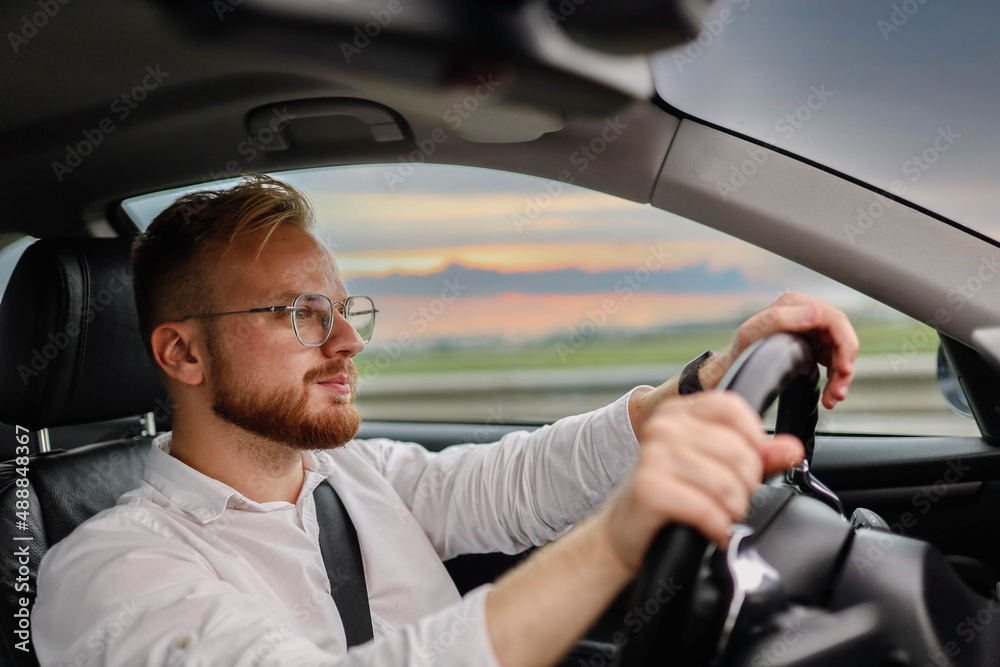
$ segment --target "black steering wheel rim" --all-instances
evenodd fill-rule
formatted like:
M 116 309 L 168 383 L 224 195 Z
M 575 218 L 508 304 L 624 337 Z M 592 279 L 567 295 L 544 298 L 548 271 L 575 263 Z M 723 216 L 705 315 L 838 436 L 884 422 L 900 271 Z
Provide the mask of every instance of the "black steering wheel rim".
M 618 667 L 644 667 L 662 663 L 664 656 L 670 656 L 672 663 L 686 666 L 704 664 L 714 652 L 714 647 L 696 646 L 689 635 L 685 636 L 685 622 L 692 604 L 696 580 L 709 543 L 701 534 L 689 526 L 669 525 L 660 530 L 650 546 L 634 585 L 629 609 L 645 610 L 649 619 L 638 631 L 622 627 L 629 640 L 618 649 L 614 663 Z M 818 387 L 819 375 L 813 351 L 807 339 L 801 336 L 781 333 L 757 342 L 743 353 L 720 382 L 717 391 L 733 391 L 740 394 L 761 416 L 780 395 L 775 432 L 795 434 L 805 444 L 807 460 L 811 458 L 818 412 Z M 665 587 L 672 592 L 664 603 L 659 594 Z

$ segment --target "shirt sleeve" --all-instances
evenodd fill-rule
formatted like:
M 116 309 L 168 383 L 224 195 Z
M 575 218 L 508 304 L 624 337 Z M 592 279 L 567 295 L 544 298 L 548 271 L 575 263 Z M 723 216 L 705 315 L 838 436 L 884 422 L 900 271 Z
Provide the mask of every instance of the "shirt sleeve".
M 416 444 L 377 439 L 361 441 L 372 460 L 418 520 L 442 559 L 469 553 L 501 552 L 511 554 L 554 540 L 576 522 L 597 510 L 624 478 L 638 455 L 638 444 L 627 412 L 630 392 L 609 406 L 585 414 L 566 418 L 532 432 L 516 431 L 489 445 L 466 444 L 449 447 L 436 454 Z
M 84 535 L 63 542 L 47 554 L 40 567 L 38 597 L 32 612 L 33 643 L 41 666 L 70 665 L 129 665 L 206 667 L 220 665 L 275 667 L 325 665 L 340 667 L 385 666 L 453 667 L 466 664 L 499 667 L 486 627 L 485 606 L 489 586 L 477 589 L 458 602 L 388 635 L 338 654 L 321 648 L 298 632 L 295 617 L 267 607 L 258 599 L 217 578 L 205 559 L 181 541 L 130 531 L 84 531 Z

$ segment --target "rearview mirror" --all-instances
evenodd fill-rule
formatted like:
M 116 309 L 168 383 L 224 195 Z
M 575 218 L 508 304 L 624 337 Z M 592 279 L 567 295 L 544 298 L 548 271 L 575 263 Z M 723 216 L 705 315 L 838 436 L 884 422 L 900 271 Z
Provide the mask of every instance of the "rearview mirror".
M 703 29 L 702 20 L 712 0 L 658 0 L 654 2 L 647 0 L 546 0 L 546 15 L 550 22 L 560 25 L 575 41 L 585 46 L 610 53 L 621 54 L 647 53 L 680 45 L 695 37 Z

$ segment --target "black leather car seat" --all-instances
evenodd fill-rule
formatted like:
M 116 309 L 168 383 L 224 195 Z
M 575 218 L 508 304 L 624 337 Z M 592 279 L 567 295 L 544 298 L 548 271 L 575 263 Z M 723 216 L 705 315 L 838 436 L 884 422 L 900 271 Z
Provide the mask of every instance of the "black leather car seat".
M 34 430 L 137 416 L 170 405 L 141 344 L 132 291 L 128 239 L 62 239 L 38 241 L 24 252 L 12 276 L 0 307 L 0 421 Z M 30 624 L 23 615 L 35 602 L 37 570 L 45 551 L 89 517 L 113 505 L 122 494 L 139 486 L 152 437 L 123 435 L 119 438 L 70 450 L 22 456 L 0 464 L 0 542 L 6 546 L 0 552 L 0 664 L 38 667 L 30 641 Z

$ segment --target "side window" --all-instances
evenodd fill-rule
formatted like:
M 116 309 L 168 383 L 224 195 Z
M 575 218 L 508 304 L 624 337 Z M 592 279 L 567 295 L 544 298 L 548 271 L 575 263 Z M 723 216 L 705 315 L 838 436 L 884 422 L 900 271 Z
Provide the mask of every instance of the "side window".
M 0 295 L 4 294 L 10 279 L 17 264 L 24 251 L 38 239 L 28 236 L 22 236 L 9 243 L 2 244 L 5 239 L 0 238 Z
M 0 295 L 5 294 L 12 274 L 22 254 L 36 239 L 29 236 L 23 236 L 7 243 L 7 239 L 0 237 L 0 265 Z M 0 423 L 0 462 L 14 458 L 17 444 L 16 436 L 22 435 L 23 431 L 16 430 L 14 426 Z M 29 438 L 29 445 L 32 452 L 37 452 L 37 443 L 35 433 L 30 433 Z
M 942 434 L 978 434 L 975 423 L 950 413 L 935 386 L 935 331 L 825 277 L 761 249 L 675 215 L 654 208 L 555 181 L 483 169 L 430 165 L 416 166 L 402 179 L 395 164 L 329 168 L 277 174 L 308 194 L 316 210 L 317 235 L 336 257 L 351 293 L 371 295 L 379 311 L 373 339 L 355 361 L 359 373 L 358 405 L 366 419 L 457 421 L 493 424 L 540 423 L 607 404 L 638 384 L 660 384 L 706 348 L 725 348 L 738 324 L 791 288 L 832 302 L 849 313 L 863 343 L 857 379 L 847 403 L 821 415 L 820 429 L 829 432 Z M 178 194 L 174 192 L 125 205 L 134 215 L 147 221 Z

